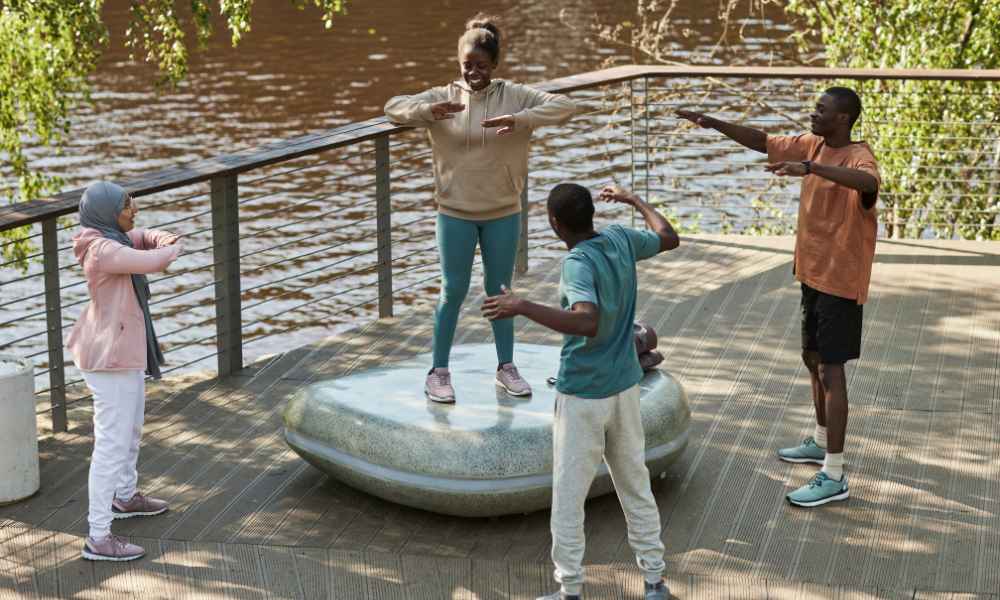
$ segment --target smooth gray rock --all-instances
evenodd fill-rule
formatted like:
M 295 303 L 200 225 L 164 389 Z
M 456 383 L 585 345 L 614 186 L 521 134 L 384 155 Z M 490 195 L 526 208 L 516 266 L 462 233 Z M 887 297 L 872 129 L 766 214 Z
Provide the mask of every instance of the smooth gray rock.
M 284 413 L 286 441 L 296 452 L 319 469 L 356 488 L 391 501 L 440 513 L 462 516 L 492 516 L 548 509 L 551 500 L 552 428 L 555 388 L 545 382 L 558 372 L 560 347 L 523 344 L 516 345 L 515 362 L 535 393 L 529 398 L 510 397 L 494 384 L 496 356 L 493 344 L 471 344 L 454 346 L 450 366 L 458 402 L 451 406 L 426 401 L 422 387 L 431 362 L 430 354 L 337 379 L 318 382 L 301 388 L 291 399 Z M 645 434 L 647 466 L 653 476 L 660 474 L 680 455 L 687 443 L 690 413 L 682 386 L 666 372 L 649 372 L 641 383 L 641 411 Z M 608 493 L 613 487 L 603 464 L 590 496 Z

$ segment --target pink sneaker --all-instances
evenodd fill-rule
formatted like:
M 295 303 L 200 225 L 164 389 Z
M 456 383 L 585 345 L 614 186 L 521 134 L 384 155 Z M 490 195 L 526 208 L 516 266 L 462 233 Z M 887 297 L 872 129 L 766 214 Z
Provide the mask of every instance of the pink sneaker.
M 450 375 L 449 371 L 444 368 L 436 368 L 431 370 L 427 377 L 425 385 L 425 395 L 432 401 L 440 403 L 455 403 L 455 391 L 451 384 Z
M 137 545 L 129 543 L 125 537 L 111 534 L 98 538 L 86 537 L 82 558 L 97 561 L 112 561 L 121 562 L 134 560 L 142 557 L 145 553 L 144 549 Z
M 165 501 L 145 496 L 140 492 L 136 492 L 131 499 L 127 501 L 123 501 L 117 498 L 113 499 L 112 508 L 113 518 L 117 520 L 139 516 L 152 516 L 162 514 L 168 510 L 168 505 Z
M 533 394 L 530 385 L 520 375 L 516 367 L 511 363 L 507 363 L 498 368 L 496 375 L 496 384 L 504 388 L 507 393 L 513 396 L 527 396 Z

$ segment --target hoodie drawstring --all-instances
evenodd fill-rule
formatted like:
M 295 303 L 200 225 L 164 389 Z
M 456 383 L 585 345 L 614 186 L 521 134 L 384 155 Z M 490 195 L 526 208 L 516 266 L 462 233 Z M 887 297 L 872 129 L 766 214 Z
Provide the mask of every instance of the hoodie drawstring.
M 466 96 L 466 115 L 467 120 L 466 137 L 466 153 L 471 151 L 472 111 L 472 102 L 475 92 L 462 86 L 458 86 Z M 489 100 L 491 91 L 495 88 L 499 86 L 491 82 L 492 83 L 483 90 L 484 100 L 484 111 L 483 120 L 487 120 L 490 118 L 489 113 Z M 485 148 L 487 141 L 486 128 L 480 125 L 481 131 L 481 146 Z
M 484 120 L 489 120 L 489 97 L 490 91 L 489 87 L 485 90 L 484 107 Z M 485 148 L 486 144 L 486 128 L 481 126 L 482 134 L 482 147 Z
M 463 90 L 467 96 L 466 101 L 466 118 L 467 122 L 466 135 L 466 154 L 471 150 L 471 126 L 472 94 L 471 90 Z

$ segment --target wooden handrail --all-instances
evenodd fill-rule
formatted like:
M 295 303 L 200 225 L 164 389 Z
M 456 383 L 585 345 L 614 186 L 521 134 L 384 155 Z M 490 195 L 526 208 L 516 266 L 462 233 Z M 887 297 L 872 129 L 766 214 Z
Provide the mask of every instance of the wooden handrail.
M 862 69 L 811 67 L 751 67 L 627 65 L 551 80 L 533 85 L 541 89 L 554 92 L 566 92 L 635 79 L 641 77 L 719 77 L 763 79 L 843 79 L 866 80 L 940 80 L 963 81 L 1000 81 L 1000 70 L 924 69 Z
M 1000 81 L 1000 70 L 899 69 L 846 69 L 815 67 L 749 67 L 628 65 L 584 73 L 533 84 L 537 88 L 552 92 L 563 93 L 646 77 L 721 77 L 765 79 L 946 80 L 965 81 Z M 309 134 L 239 152 L 160 171 L 143 178 L 120 183 L 133 195 L 137 197 L 255 169 L 300 157 L 354 144 L 409 129 L 392 123 L 383 116 L 316 133 Z M 82 189 L 75 189 L 50 197 L 0 207 L 0 232 L 76 212 Z
M 144 178 L 119 183 L 134 196 L 138 197 L 246 171 L 339 147 L 350 145 L 407 129 L 390 123 L 384 116 L 356 123 L 317 133 L 304 135 L 277 143 L 253 148 L 229 155 L 220 156 L 184 166 L 165 169 Z M 64 192 L 50 198 L 29 201 L 0 207 L 0 231 L 40 222 L 47 219 L 77 212 L 83 188 Z

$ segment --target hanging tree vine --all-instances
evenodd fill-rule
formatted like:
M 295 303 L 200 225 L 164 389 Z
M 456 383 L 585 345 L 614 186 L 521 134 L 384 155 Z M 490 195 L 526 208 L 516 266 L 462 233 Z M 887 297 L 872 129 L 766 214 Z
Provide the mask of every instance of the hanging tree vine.
M 103 0 L 6 0 L 0 4 L 0 153 L 4 164 L 4 177 L 0 184 L 0 197 L 7 202 L 25 201 L 58 190 L 62 183 L 58 175 L 33 169 L 25 152 L 29 146 L 43 146 L 57 153 L 70 131 L 72 112 L 79 103 L 89 102 L 91 89 L 88 78 L 94 71 L 109 37 L 102 19 Z M 131 21 L 126 33 L 125 42 L 134 60 L 141 59 L 158 67 L 160 85 L 174 85 L 186 76 L 190 48 L 204 46 L 213 33 L 213 16 L 219 14 L 235 47 L 250 29 L 252 0 L 132 0 Z M 3 262 L 17 261 L 24 265 L 33 248 L 25 239 L 27 232 L 23 229 L 0 232 Z M 298 7 L 316 6 L 327 28 L 332 27 L 334 16 L 344 11 L 346 0 L 289 0 Z

